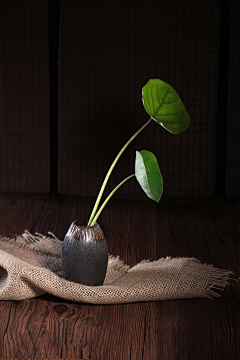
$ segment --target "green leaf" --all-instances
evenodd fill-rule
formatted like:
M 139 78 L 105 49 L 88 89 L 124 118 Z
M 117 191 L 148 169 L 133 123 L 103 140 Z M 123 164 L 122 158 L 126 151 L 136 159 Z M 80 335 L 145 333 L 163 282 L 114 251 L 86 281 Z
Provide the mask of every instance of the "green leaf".
M 135 175 L 140 185 L 148 197 L 149 197 L 157 202 L 159 202 L 163 192 L 163 180 L 156 158 L 154 154 L 148 151 L 144 150 L 140 152 L 136 151 L 135 170 Z
M 182 101 L 177 93 L 174 88 L 162 80 L 158 79 L 150 79 L 146 85 L 142 89 L 142 99 L 144 107 L 147 112 L 152 118 L 166 129 L 175 135 L 177 135 L 187 130 L 190 125 L 190 118 L 188 113 Z

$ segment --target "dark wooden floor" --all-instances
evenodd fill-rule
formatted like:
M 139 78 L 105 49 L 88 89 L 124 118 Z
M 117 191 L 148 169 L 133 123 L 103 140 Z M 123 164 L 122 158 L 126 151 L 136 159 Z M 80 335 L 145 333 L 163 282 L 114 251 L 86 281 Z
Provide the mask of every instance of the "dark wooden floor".
M 239 307 L 240 299 L 238 282 L 233 281 L 221 293 L 221 297 L 214 300 L 202 299 L 170 300 L 171 301 L 99 306 L 72 302 L 56 298 L 48 294 L 37 298 L 23 301 L 0 301 L 0 354 L 2 358 L 61 359 L 85 359 L 138 360 L 142 359 L 183 360 L 236 360 L 240 358 L 239 343 Z M 110 254 L 118 255 L 131 265 L 146 258 L 152 260 L 168 256 L 180 256 L 195 257 L 204 262 L 220 268 L 234 271 L 236 279 L 239 275 L 240 203 L 225 203 L 224 199 L 162 199 L 158 205 L 150 200 L 143 201 L 116 199 L 110 201 L 98 221 L 106 236 Z M 44 234 L 51 230 L 59 239 L 63 238 L 72 221 L 77 219 L 84 226 L 90 214 L 95 198 L 64 196 L 55 196 L 31 194 L 0 194 L 0 235 L 20 234 L 26 229 Z

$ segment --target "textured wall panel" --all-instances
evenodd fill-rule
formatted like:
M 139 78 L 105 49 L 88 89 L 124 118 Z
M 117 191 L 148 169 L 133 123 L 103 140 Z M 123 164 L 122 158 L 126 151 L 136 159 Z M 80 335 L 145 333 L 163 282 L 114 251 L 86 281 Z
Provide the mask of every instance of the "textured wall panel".
M 1 122 L 0 145 L 0 191 L 7 192 L 49 192 L 49 174 L 50 170 L 49 159 L 49 88 L 48 65 L 48 0 L 35 1 L 29 0 L 20 1 L 14 0 L 3 0 L 2 5 L 2 11 L 1 68 Z
M 229 197 L 240 197 L 240 123 L 239 125 L 240 117 L 240 73 L 239 69 L 240 59 L 240 5 L 235 3 L 231 3 L 230 28 L 229 58 L 229 77 L 228 90 L 229 88 L 228 97 L 228 117 L 227 140 L 227 166 L 226 177 L 227 175 L 226 194 Z
M 110 179 L 107 192 L 123 179 L 134 172 L 135 151 L 145 149 L 153 152 L 156 156 L 162 172 L 164 181 L 164 195 L 183 196 L 214 196 L 216 115 L 219 37 L 220 4 L 216 2 L 186 2 L 136 1 L 127 2 L 117 1 L 84 1 L 62 0 L 60 31 L 59 150 L 59 192 L 69 194 L 96 195 L 107 171 L 118 152 L 125 143 L 149 118 L 143 107 L 141 97 L 141 90 L 150 78 L 159 78 L 171 84 L 177 91 L 188 109 L 191 119 L 191 127 L 184 133 L 175 137 L 157 124 L 152 122 L 144 131 L 129 147 L 119 161 Z M 116 195 L 133 196 L 145 196 L 134 178 L 120 188 Z

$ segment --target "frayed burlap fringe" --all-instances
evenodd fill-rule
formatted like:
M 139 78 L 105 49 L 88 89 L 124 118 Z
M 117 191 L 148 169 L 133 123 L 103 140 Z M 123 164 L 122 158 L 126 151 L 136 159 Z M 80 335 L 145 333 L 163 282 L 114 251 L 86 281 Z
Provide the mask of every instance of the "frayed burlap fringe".
M 48 231 L 49 237 L 38 233 L 33 235 L 25 229 L 22 235 L 17 235 L 13 238 L 0 237 L 0 300 L 21 300 L 38 296 L 47 293 L 72 301 L 96 304 L 111 304 L 189 298 L 203 297 L 211 299 L 221 296 L 215 290 L 222 290 L 229 284 L 230 276 L 234 272 L 215 268 L 211 265 L 202 264 L 196 258 L 162 258 L 156 261 L 144 260 L 132 267 L 124 263 L 120 258 L 109 255 L 107 272 L 103 286 L 94 287 L 86 286 L 65 280 L 63 277 L 61 261 L 61 250 L 62 242 L 53 234 Z

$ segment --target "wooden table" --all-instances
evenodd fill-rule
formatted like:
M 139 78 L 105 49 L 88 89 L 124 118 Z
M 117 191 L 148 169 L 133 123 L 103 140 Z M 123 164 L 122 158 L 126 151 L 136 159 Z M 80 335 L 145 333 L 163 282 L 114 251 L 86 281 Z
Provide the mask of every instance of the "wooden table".
M 46 359 L 68 359 L 155 360 L 206 360 L 210 359 L 235 360 L 240 359 L 239 340 L 239 283 L 232 281 L 216 300 L 202 299 L 193 299 L 138 303 L 118 305 L 92 305 L 67 301 L 47 294 L 37 298 L 20 301 L 0 301 L 0 354 L 3 359 L 17 358 Z M 236 279 L 239 275 L 240 199 L 233 203 L 227 203 L 221 198 L 162 198 L 159 204 L 147 199 L 144 201 L 115 198 L 108 203 L 98 221 L 105 234 L 111 254 L 118 255 L 131 266 L 144 259 L 154 260 L 166 256 L 179 256 L 194 257 L 213 266 L 235 272 Z M 85 225 L 96 198 L 40 194 L 0 194 L 0 235 L 20 234 L 26 229 L 33 233 L 38 232 L 46 235 L 49 230 L 53 233 L 62 240 L 72 221 L 78 219 L 79 224 Z

